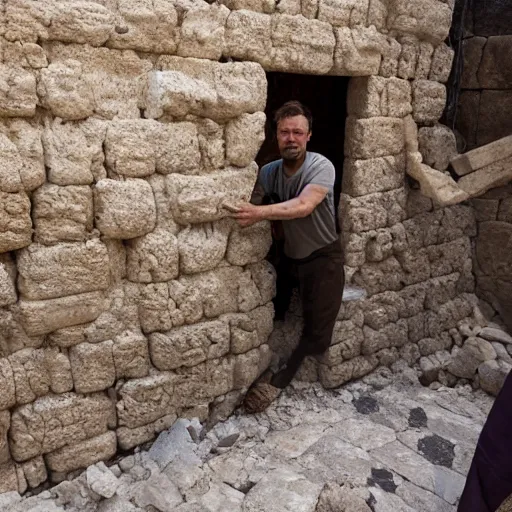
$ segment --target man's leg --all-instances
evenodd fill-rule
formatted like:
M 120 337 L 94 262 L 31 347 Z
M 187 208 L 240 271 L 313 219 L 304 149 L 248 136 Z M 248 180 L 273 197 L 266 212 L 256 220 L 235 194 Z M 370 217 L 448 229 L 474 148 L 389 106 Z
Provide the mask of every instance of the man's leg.
M 278 263 L 276 266 L 276 272 L 277 276 L 276 281 L 276 295 L 273 300 L 275 312 L 275 321 L 284 320 L 285 314 L 288 310 L 291 300 L 293 290 L 297 285 L 297 278 L 294 274 L 291 260 L 288 258 L 281 252 Z
M 277 373 L 271 380 L 271 384 L 276 387 L 283 388 L 290 383 L 306 356 L 320 354 L 329 348 L 336 319 L 341 305 L 344 282 L 343 260 L 340 251 L 335 250 L 325 254 L 321 254 L 309 261 L 298 264 L 299 290 L 302 303 L 304 323 L 303 333 L 298 346 L 292 354 L 285 368 Z

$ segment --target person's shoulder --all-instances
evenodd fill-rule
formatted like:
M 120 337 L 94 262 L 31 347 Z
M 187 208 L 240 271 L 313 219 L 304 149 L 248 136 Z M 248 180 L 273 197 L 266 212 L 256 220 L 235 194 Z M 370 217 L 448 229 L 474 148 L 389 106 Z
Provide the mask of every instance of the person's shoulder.
M 318 153 L 312 152 L 307 152 L 309 163 L 308 167 L 315 168 L 323 168 L 334 169 L 334 165 L 329 159 L 322 155 Z
M 261 167 L 260 172 L 260 176 L 265 177 L 269 176 L 276 172 L 279 168 L 282 162 L 282 159 L 278 159 L 268 163 Z

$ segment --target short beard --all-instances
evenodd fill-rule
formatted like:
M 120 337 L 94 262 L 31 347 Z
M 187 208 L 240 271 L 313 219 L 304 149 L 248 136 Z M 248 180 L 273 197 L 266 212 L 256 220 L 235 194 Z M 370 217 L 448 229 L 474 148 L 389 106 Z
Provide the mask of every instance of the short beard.
M 301 158 L 303 154 L 300 150 L 301 149 L 291 150 L 286 150 L 286 149 L 281 152 L 282 159 L 286 162 L 295 162 Z

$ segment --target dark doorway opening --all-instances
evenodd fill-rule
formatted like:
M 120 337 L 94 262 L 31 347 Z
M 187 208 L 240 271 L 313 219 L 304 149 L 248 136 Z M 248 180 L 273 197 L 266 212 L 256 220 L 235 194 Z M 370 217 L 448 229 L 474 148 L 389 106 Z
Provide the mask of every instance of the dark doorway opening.
M 309 151 L 320 153 L 332 162 L 336 170 L 336 178 L 334 192 L 336 212 L 338 210 L 343 170 L 347 92 L 349 77 L 303 75 L 277 72 L 267 72 L 268 90 L 266 111 L 267 119 L 265 130 L 266 138 L 257 156 L 256 161 L 260 167 L 273 160 L 280 158 L 275 135 L 275 127 L 273 121 L 274 112 L 286 101 L 297 100 L 303 103 L 311 110 L 313 117 L 313 132 L 308 147 Z

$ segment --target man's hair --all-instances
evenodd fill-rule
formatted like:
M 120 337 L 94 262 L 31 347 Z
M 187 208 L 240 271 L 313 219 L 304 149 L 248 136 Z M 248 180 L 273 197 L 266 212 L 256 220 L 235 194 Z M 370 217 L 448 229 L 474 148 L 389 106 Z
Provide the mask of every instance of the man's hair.
M 308 128 L 311 133 L 313 120 L 311 112 L 307 107 L 298 101 L 289 101 L 284 104 L 275 112 L 274 117 L 275 126 L 277 127 L 278 122 L 286 118 L 293 117 L 300 115 L 304 116 L 308 122 Z

